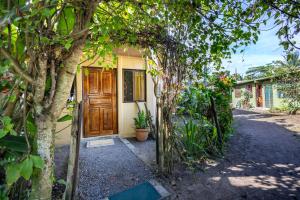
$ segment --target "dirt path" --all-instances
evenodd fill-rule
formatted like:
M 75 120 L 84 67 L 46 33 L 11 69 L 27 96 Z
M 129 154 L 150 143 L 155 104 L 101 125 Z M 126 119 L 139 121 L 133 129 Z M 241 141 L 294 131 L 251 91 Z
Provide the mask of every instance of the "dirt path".
M 242 111 L 235 111 L 235 127 L 236 133 L 230 140 L 225 158 L 211 166 L 208 166 L 205 172 L 198 172 L 194 173 L 182 167 L 177 168 L 174 174 L 174 179 L 172 184 L 166 183 L 173 192 L 172 199 L 197 199 L 201 200 L 212 199 L 258 199 L 271 200 L 294 199 L 300 199 L 300 138 L 296 134 L 277 124 L 268 120 L 262 120 L 272 116 Z

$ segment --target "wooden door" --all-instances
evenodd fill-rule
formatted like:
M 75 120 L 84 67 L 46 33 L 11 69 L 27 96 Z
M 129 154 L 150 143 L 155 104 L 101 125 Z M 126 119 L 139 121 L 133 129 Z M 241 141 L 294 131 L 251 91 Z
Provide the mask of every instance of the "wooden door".
M 84 133 L 86 137 L 95 136 L 108 135 L 112 134 L 117 133 L 117 118 L 116 95 L 116 70 L 105 70 L 102 68 L 93 68 L 89 67 L 84 69 L 87 73 L 83 73 L 83 92 L 84 114 Z
M 258 85 L 256 85 L 256 101 L 257 107 L 262 107 L 263 106 L 262 91 L 262 85 L 260 84 Z

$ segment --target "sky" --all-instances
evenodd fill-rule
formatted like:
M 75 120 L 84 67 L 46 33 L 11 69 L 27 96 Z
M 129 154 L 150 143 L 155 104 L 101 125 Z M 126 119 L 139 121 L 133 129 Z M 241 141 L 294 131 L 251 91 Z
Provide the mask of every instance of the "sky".
M 276 35 L 277 27 L 267 31 L 261 31 L 259 38 L 257 43 L 245 47 L 245 52 L 241 54 L 234 54 L 231 59 L 231 63 L 227 61 L 223 61 L 223 66 L 232 73 L 235 73 L 235 70 L 240 74 L 244 75 L 246 71 L 249 67 L 253 67 L 262 65 L 270 63 L 276 60 L 283 60 L 284 51 L 282 46 L 279 45 L 280 41 Z M 269 23 L 266 27 L 272 27 Z

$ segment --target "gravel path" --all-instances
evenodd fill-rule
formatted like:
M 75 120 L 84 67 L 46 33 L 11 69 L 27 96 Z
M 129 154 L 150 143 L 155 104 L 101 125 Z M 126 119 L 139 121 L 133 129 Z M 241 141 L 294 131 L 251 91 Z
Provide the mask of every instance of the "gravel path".
M 145 181 L 153 178 L 154 176 L 149 168 L 128 149 L 118 138 L 114 138 L 114 145 L 91 148 L 86 148 L 86 141 L 82 141 L 80 152 L 80 157 L 79 170 L 80 168 L 79 176 L 78 199 L 91 200 L 95 199 L 100 200 L 100 199 L 115 193 L 122 191 Z
M 245 199 L 278 200 L 289 199 L 296 200 L 300 200 L 300 139 L 296 134 L 277 124 L 262 119 L 270 116 L 243 111 L 234 110 L 235 120 L 235 128 L 236 132 L 229 142 L 227 151 L 224 159 L 212 164 L 206 168 L 205 172 L 199 172 L 194 173 L 182 166 L 177 167 L 173 177 L 173 185 L 167 179 L 165 183 L 174 193 L 171 199 L 219 199 L 226 200 Z
M 151 169 L 156 170 L 157 165 L 156 162 L 156 141 L 152 139 L 149 139 L 143 142 L 140 142 L 135 139 L 137 138 L 128 138 L 128 141 L 134 146 L 140 157 Z

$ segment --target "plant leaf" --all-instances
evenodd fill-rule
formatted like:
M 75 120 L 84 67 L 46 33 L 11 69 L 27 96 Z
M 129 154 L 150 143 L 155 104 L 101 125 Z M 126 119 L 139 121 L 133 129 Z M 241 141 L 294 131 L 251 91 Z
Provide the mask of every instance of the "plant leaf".
M 24 153 L 28 151 L 28 149 L 25 138 L 24 136 L 18 136 L 6 135 L 5 137 L 0 140 L 0 148 L 6 148 L 16 152 L 20 152 Z
M 67 121 L 72 120 L 72 116 L 67 114 L 68 115 L 65 115 L 57 120 L 57 122 L 63 122 Z
M 19 165 L 13 164 L 11 164 L 7 166 L 6 171 L 6 181 L 8 186 L 10 186 L 19 179 L 20 175 L 20 170 Z
M 0 129 L 0 139 L 4 137 L 6 134 L 7 136 L 7 132 L 2 129 Z
M 70 7 L 68 7 L 64 9 L 62 15 L 60 17 L 57 27 L 58 32 L 63 35 L 65 35 L 69 34 L 72 30 L 74 26 L 75 22 L 75 16 L 74 9 Z
M 24 177 L 27 180 L 29 180 L 30 176 L 31 177 L 33 170 L 33 162 L 31 158 L 29 157 L 25 159 L 20 165 L 20 175 Z
M 31 160 L 32 159 L 34 167 L 41 169 L 44 167 L 44 162 L 42 158 L 38 156 L 34 155 L 30 155 Z

